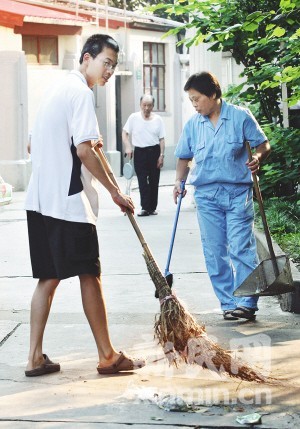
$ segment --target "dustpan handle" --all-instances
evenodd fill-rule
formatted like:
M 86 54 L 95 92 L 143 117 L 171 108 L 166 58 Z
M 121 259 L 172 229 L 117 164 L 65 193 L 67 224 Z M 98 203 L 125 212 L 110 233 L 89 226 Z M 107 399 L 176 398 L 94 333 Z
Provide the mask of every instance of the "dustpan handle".
M 265 234 L 269 251 L 273 266 L 276 277 L 279 276 L 279 272 L 274 251 L 270 233 L 266 217 L 261 193 L 260 188 L 258 182 L 257 175 L 258 174 L 254 173 L 252 175 L 255 192 L 259 207 L 260 213 L 262 220 Z M 253 157 L 252 158 L 252 153 L 250 145 L 248 141 L 246 141 L 246 146 L 248 153 L 249 161 L 252 161 Z
M 170 245 L 168 255 L 165 271 L 165 276 L 169 272 L 169 268 L 172 254 L 175 237 L 179 215 L 182 200 L 184 191 L 185 189 L 185 182 L 183 179 L 180 186 L 181 192 L 179 195 L 177 205 L 176 213 L 172 232 Z

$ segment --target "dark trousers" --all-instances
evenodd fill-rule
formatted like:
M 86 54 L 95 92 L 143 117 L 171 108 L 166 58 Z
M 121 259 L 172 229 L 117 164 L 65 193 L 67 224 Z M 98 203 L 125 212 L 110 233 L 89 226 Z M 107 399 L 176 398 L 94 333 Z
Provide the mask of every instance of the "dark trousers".
M 160 155 L 160 145 L 157 145 L 144 148 L 135 147 L 134 154 L 134 165 L 139 185 L 141 206 L 144 211 L 152 212 L 156 209 L 158 201 L 158 190 L 160 174 L 160 170 L 157 166 L 157 162 Z

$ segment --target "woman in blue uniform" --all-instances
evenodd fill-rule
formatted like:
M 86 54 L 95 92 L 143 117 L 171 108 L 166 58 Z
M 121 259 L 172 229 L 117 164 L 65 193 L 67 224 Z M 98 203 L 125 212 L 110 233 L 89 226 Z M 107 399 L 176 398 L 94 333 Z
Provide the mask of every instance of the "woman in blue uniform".
M 253 225 L 254 220 L 253 201 L 253 185 L 252 174 L 257 172 L 261 163 L 270 154 L 270 145 L 266 136 L 249 110 L 223 101 L 219 83 L 213 74 L 206 72 L 191 75 L 184 87 L 197 113 L 186 123 L 176 149 L 177 164 L 174 196 L 175 204 L 180 193 L 180 182 L 188 176 L 190 169 L 190 162 L 194 159 L 195 165 L 190 174 L 190 182 L 195 188 L 195 199 L 197 206 L 197 213 L 207 270 L 215 292 L 220 302 L 224 318 L 228 320 L 247 319 L 255 319 L 258 297 L 249 297 L 237 298 L 232 295 L 234 291 L 250 274 L 258 264 Z M 253 159 L 249 162 L 245 142 L 248 141 L 254 150 Z

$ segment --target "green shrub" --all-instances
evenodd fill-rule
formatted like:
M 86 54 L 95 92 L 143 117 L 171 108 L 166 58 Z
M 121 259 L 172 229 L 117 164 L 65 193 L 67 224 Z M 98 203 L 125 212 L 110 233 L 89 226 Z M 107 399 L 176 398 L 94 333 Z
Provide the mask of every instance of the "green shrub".
M 300 197 L 292 199 L 274 197 L 264 201 L 264 205 L 266 216 L 270 232 L 273 238 L 287 255 L 296 263 L 300 264 Z M 259 211 L 258 205 L 255 201 L 255 227 L 263 231 L 263 225 Z
M 286 252 L 290 259 L 292 259 L 295 263 L 300 264 L 300 232 L 296 232 L 298 233 L 280 234 L 275 234 L 274 237 L 275 240 L 282 249 Z
M 295 196 L 296 194 L 300 179 L 300 159 L 299 155 L 300 141 L 300 129 L 288 128 L 283 128 L 273 125 L 264 125 L 263 128 L 270 142 L 272 151 L 269 157 L 262 166 L 259 174 L 260 178 L 260 187 L 264 197 L 270 197 L 275 196 L 279 197 L 284 196 Z
M 226 100 L 232 103 L 249 108 L 257 119 L 264 131 L 271 145 L 271 153 L 269 157 L 263 164 L 259 172 L 261 192 L 263 196 L 268 198 L 274 196 L 292 196 L 296 194 L 298 186 L 300 182 L 300 158 L 299 154 L 300 142 L 300 129 L 290 127 L 284 128 L 278 125 L 265 123 L 260 113 L 260 106 L 254 93 L 253 99 L 246 98 L 245 93 L 239 90 L 239 86 L 235 85 L 230 85 L 225 94 Z

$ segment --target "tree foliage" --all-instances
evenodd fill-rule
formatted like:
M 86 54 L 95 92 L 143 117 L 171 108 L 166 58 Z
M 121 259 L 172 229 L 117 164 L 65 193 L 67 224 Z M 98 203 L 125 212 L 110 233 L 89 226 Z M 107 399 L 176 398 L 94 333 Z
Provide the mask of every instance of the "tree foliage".
M 300 129 L 283 128 L 283 115 L 280 106 L 282 99 L 282 85 L 286 84 L 288 91 L 288 102 L 290 106 L 297 103 L 300 99 L 300 68 L 299 23 L 300 19 L 299 0 L 188 0 L 187 4 L 181 0 L 174 0 L 173 4 L 153 6 L 150 10 L 155 11 L 163 9 L 173 16 L 181 16 L 188 13 L 189 21 L 184 26 L 187 36 L 180 42 L 189 47 L 201 43 L 207 43 L 210 51 L 229 51 L 237 63 L 244 66 L 241 76 L 244 80 L 242 84 L 233 86 L 227 90 L 226 98 L 234 102 L 247 104 L 263 126 L 272 146 L 272 152 L 267 164 L 262 167 L 261 174 L 261 186 L 266 196 L 278 196 L 295 195 L 299 184 L 300 172 L 299 150 L 300 138 Z M 168 32 L 167 35 L 182 32 L 182 26 Z
M 274 124 L 263 125 L 264 132 L 268 136 L 272 149 L 271 154 L 266 163 L 262 164 L 260 175 L 260 187 L 265 197 L 277 197 L 296 196 L 300 178 L 300 159 L 299 155 L 300 139 L 300 130 L 295 128 L 284 128 L 277 126 Z
M 113 7 L 120 9 L 124 9 L 126 6 L 126 10 L 131 11 L 137 10 L 137 9 L 145 7 L 145 2 L 142 0 L 108 0 L 107 2 L 107 6 L 112 7 Z M 105 5 L 105 0 L 99 0 L 98 4 L 103 5 Z M 96 0 L 86 0 L 92 3 L 96 3 Z M 153 4 L 158 4 L 158 0 L 153 2 L 155 3 Z
M 149 2 L 146 0 L 107 0 L 107 6 L 117 8 L 123 10 L 126 8 L 127 11 L 145 11 L 149 6 Z M 164 10 L 159 8 L 155 15 L 164 18 L 174 19 L 174 17 L 170 16 L 169 13 Z M 167 1 L 157 0 L 151 0 L 151 5 L 154 6 L 161 5 L 159 4 L 163 3 L 167 4 Z M 105 0 L 99 0 L 99 4 L 105 5 Z M 179 22 L 183 22 L 182 16 L 181 18 L 176 17 Z M 86 0 L 95 4 L 97 0 Z
M 267 122 L 273 122 L 275 118 L 282 125 L 282 114 L 278 104 L 281 97 L 281 85 L 285 82 L 288 86 L 289 96 L 288 100 L 290 105 L 295 104 L 300 98 L 300 80 L 299 39 L 300 31 L 298 25 L 300 18 L 299 8 L 296 3 L 300 0 L 189 0 L 187 4 L 181 0 L 174 0 L 173 4 L 153 6 L 152 11 L 163 9 L 174 16 L 189 14 L 190 20 L 185 26 L 187 37 L 180 42 L 190 46 L 202 43 L 209 43 L 209 51 L 230 51 L 237 64 L 243 64 L 244 70 L 241 76 L 245 78 L 245 82 L 234 89 L 234 93 L 237 94 L 250 104 L 259 102 L 260 112 L 261 117 Z M 183 30 L 180 26 L 167 34 L 173 34 Z

